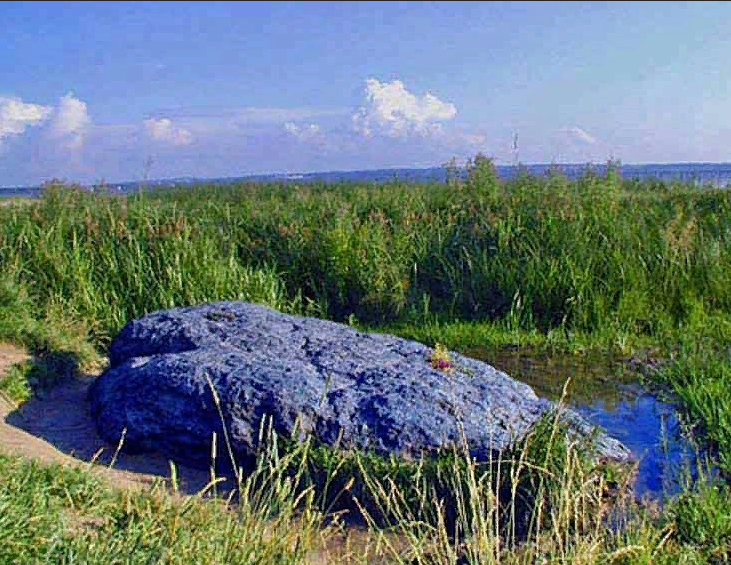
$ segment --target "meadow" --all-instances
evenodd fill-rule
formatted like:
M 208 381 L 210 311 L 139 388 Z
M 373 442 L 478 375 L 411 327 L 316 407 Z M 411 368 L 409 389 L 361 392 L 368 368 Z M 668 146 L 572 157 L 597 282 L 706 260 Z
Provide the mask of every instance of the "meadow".
M 657 511 L 624 495 L 616 470 L 593 468 L 579 450 L 561 440 L 554 421 L 546 420 L 530 438 L 484 470 L 457 449 L 434 462 L 411 466 L 358 453 L 334 454 L 315 446 L 296 447 L 274 436 L 255 473 L 238 480 L 236 504 L 218 505 L 195 498 L 178 503 L 161 490 L 132 495 L 110 490 L 88 475 L 0 456 L 0 539 L 13 541 L 0 546 L 0 563 L 302 563 L 330 556 L 323 548 L 348 530 L 340 513 L 360 514 L 374 541 L 371 553 L 349 552 L 341 542 L 333 562 L 460 563 L 610 562 L 615 563 L 726 562 L 731 556 L 731 499 L 725 479 L 731 470 L 731 245 L 731 192 L 662 181 L 622 179 L 614 162 L 601 177 L 589 171 L 573 182 L 554 171 L 540 177 L 523 174 L 508 182 L 499 179 L 492 162 L 480 155 L 468 164 L 468 176 L 445 183 L 309 184 L 284 183 L 189 187 L 115 196 L 55 180 L 44 185 L 41 199 L 0 205 L 0 340 L 25 346 L 40 360 L 12 369 L 0 388 L 20 402 L 64 373 L 102 365 L 107 346 L 126 322 L 155 310 L 221 300 L 244 300 L 265 304 L 281 311 L 330 319 L 459 351 L 512 347 L 558 355 L 658 358 L 665 362 L 636 376 L 644 384 L 676 402 L 686 428 L 698 436 L 702 451 L 721 472 L 719 478 L 687 483 L 680 494 Z M 71 528 L 58 515 L 82 515 L 96 526 Z M 397 534 L 407 549 L 395 547 L 385 533 Z

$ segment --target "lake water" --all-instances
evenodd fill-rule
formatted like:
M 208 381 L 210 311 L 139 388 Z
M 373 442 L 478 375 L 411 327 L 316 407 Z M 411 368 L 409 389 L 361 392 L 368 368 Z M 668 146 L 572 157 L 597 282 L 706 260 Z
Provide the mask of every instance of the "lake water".
M 244 181 L 266 182 L 273 181 L 290 181 L 300 183 L 315 181 L 320 181 L 328 183 L 345 181 L 362 182 L 378 182 L 389 181 L 395 178 L 408 182 L 445 181 L 447 174 L 445 167 L 433 167 L 424 169 L 404 168 L 352 171 L 332 171 L 301 173 L 289 173 L 262 175 L 252 175 L 244 177 L 210 178 L 181 177 L 172 179 L 157 179 L 145 181 L 131 181 L 111 184 L 109 188 L 115 192 L 122 193 L 133 192 L 143 185 L 150 188 L 176 186 L 189 186 L 197 183 L 226 184 Z M 731 163 L 677 163 L 665 164 L 621 165 L 619 171 L 622 177 L 629 179 L 641 179 L 654 178 L 665 181 L 691 182 L 699 186 L 707 184 L 724 188 L 731 182 Z M 606 164 L 561 164 L 556 166 L 568 179 L 577 179 L 590 167 L 598 175 L 606 174 Z M 37 196 L 41 193 L 38 187 L 17 187 L 13 188 L 0 188 L 0 196 Z M 535 176 L 542 176 L 551 168 L 550 164 L 520 165 L 520 168 Z M 500 178 L 509 179 L 515 176 L 519 170 L 517 166 L 500 165 L 496 167 Z

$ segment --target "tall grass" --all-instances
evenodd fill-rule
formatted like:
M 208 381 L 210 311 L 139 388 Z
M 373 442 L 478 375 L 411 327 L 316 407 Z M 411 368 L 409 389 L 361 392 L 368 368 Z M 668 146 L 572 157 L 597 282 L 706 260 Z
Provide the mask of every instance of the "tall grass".
M 496 322 L 523 331 L 598 332 L 608 328 L 637 335 L 656 335 L 687 324 L 694 315 L 731 312 L 729 197 L 727 191 L 696 191 L 689 187 L 623 182 L 610 172 L 603 178 L 589 173 L 573 183 L 555 173 L 543 178 L 522 175 L 508 184 L 498 179 L 490 160 L 478 160 L 466 181 L 451 185 L 388 183 L 376 185 L 245 185 L 199 187 L 119 198 L 95 196 L 61 184 L 48 184 L 39 203 L 0 210 L 0 265 L 7 280 L 27 292 L 40 312 L 55 303 L 94 326 L 95 339 L 103 343 L 129 320 L 152 310 L 222 299 L 240 299 L 266 303 L 280 310 L 308 313 L 341 321 L 355 319 L 364 324 L 419 323 L 434 319 Z

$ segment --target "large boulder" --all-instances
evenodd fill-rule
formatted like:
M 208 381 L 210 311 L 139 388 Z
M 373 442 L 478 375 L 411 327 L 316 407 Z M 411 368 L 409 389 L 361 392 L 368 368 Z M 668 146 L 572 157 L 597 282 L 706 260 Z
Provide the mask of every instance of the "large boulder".
M 364 333 L 345 325 L 319 319 L 287 315 L 262 306 L 240 302 L 221 302 L 199 306 L 159 311 L 128 323 L 110 345 L 110 366 L 89 389 L 92 413 L 102 438 L 116 445 L 124 433 L 123 448 L 131 452 L 159 451 L 177 462 L 200 467 L 210 466 L 212 433 L 216 432 L 221 455 L 225 454 L 223 427 L 210 385 L 215 389 L 232 448 L 240 464 L 254 456 L 258 443 L 260 422 L 265 415 L 271 417 L 275 431 L 290 437 L 299 418 L 300 434 L 311 433 L 324 444 L 372 449 L 381 454 L 395 453 L 410 457 L 458 442 L 463 432 L 473 456 L 483 461 L 525 435 L 529 429 L 553 404 L 537 397 L 531 387 L 482 362 L 450 352 L 450 367 L 434 368 L 431 349 L 422 344 L 388 335 Z M 631 461 L 633 455 L 619 442 L 599 432 L 597 439 L 598 455 L 619 461 Z M 567 409 L 566 418 L 577 434 L 587 434 L 593 427 L 579 415 Z

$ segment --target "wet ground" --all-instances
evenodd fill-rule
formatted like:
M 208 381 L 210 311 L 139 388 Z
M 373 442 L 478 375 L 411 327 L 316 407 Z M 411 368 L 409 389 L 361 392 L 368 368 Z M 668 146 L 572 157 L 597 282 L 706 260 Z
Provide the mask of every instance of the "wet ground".
M 517 351 L 493 351 L 471 350 L 463 354 L 485 361 L 515 378 L 530 385 L 538 395 L 556 401 L 560 400 L 565 381 L 571 376 L 566 403 L 586 417 L 593 423 L 602 427 L 612 436 L 623 442 L 641 460 L 634 489 L 637 497 L 647 495 L 659 499 L 679 491 L 680 470 L 688 467 L 695 468 L 694 450 L 690 442 L 680 436 L 678 423 L 673 406 L 662 401 L 639 385 L 639 375 L 625 362 L 602 358 L 589 360 L 580 358 L 539 355 Z

